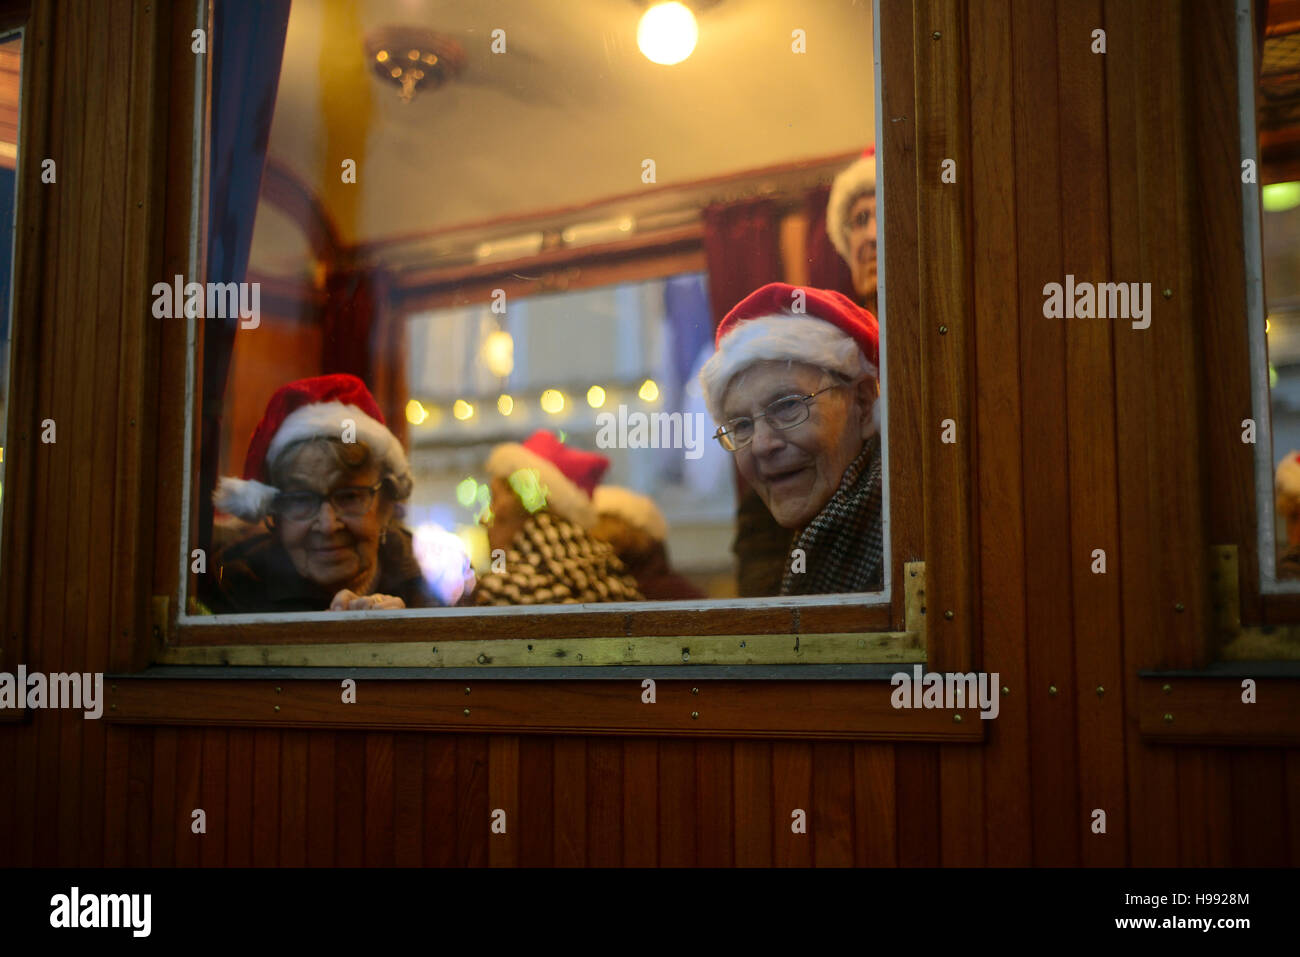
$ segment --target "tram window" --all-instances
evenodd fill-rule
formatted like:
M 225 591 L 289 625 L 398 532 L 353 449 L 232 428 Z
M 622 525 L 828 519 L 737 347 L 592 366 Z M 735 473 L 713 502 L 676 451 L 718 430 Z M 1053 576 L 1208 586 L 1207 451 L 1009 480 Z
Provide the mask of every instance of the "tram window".
M 154 308 L 201 323 L 199 452 L 191 463 L 198 515 L 185 543 L 188 615 L 709 600 L 882 593 L 889 561 L 877 266 L 871 4 L 848 0 L 792 8 L 777 0 L 715 5 L 572 4 L 274 0 L 255 5 L 213 2 L 205 284 L 160 283 Z
M 1291 73 L 1300 60 L 1300 30 L 1280 21 L 1268 23 L 1256 69 L 1255 57 L 1243 52 L 1238 65 L 1243 147 L 1244 214 L 1254 416 L 1242 423 L 1244 441 L 1255 442 L 1260 593 L 1300 592 L 1300 284 L 1300 145 L 1300 96 Z M 1293 630 L 1268 628 L 1241 634 L 1221 650 L 1227 658 L 1262 659 L 1300 659 L 1300 643 Z M 1238 50 L 1249 51 L 1253 48 L 1252 24 L 1239 17 Z M 1259 187 L 1250 175 L 1257 156 Z

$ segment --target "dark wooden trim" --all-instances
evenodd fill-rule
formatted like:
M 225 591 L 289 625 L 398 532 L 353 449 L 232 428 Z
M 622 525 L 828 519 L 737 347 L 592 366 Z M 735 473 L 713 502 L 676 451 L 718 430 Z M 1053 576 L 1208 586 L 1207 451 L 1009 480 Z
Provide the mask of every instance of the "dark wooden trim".
M 487 616 L 474 614 L 350 621 L 337 627 L 298 621 L 212 625 L 178 625 L 167 645 L 294 644 L 329 644 L 373 641 L 394 642 L 452 641 L 509 637 L 518 638 L 695 635 L 844 633 L 891 630 L 891 611 L 888 605 L 856 605 L 750 608 L 715 610 L 582 611 L 541 615 Z
M 179 611 L 181 542 L 184 486 L 184 463 L 187 456 L 195 465 L 191 478 L 189 515 L 184 517 L 190 528 L 197 526 L 199 431 L 196 425 L 189 449 L 185 445 L 186 423 L 201 422 L 202 364 L 195 361 L 192 403 L 185 403 L 187 369 L 190 361 L 187 343 L 187 323 L 183 320 L 157 320 L 158 364 L 150 370 L 149 388 L 153 390 L 157 435 L 157 483 L 154 489 L 152 583 L 146 594 L 173 596 L 167 618 L 173 622 Z M 194 158 L 193 134 L 195 86 L 193 61 L 179 56 L 171 60 L 167 114 L 171 131 L 165 173 L 166 183 L 162 245 L 163 257 L 161 276 L 190 275 L 190 239 L 197 231 L 199 271 L 205 261 L 206 234 L 205 203 L 201 203 L 196 222 L 192 199 Z M 178 14 L 172 26 L 171 48 L 185 46 L 195 23 Z M 201 197 L 207 195 L 206 163 L 202 164 L 204 175 L 199 187 Z M 198 342 L 201 355 L 204 323 L 198 323 Z
M 495 289 L 504 289 L 508 298 L 516 298 L 550 291 L 587 288 L 705 269 L 701 226 L 694 225 L 634 238 L 625 242 L 546 252 L 522 261 L 450 267 L 398 274 L 392 291 L 393 309 L 403 313 L 490 300 Z M 534 278 L 520 278 L 520 273 L 533 274 Z
M 984 740 L 984 724 L 977 709 L 895 709 L 890 702 L 892 688 L 887 682 L 849 682 L 657 681 L 655 705 L 642 703 L 641 681 L 393 681 L 358 679 L 356 703 L 343 704 L 339 681 L 195 680 L 117 678 L 107 682 L 105 718 L 112 723 L 155 725 L 450 731 L 469 733 L 643 735 L 682 737 L 721 737 L 923 741 L 977 744 Z
M 925 560 L 924 518 L 926 478 L 920 431 L 908 424 L 921 421 L 923 386 L 918 248 L 916 123 L 913 44 L 899 41 L 881 52 L 882 114 L 893 119 L 883 125 L 882 143 L 878 144 L 884 201 L 884 339 L 886 412 L 889 423 L 887 455 L 889 459 L 892 582 L 902 585 L 905 563 Z M 882 35 L 907 39 L 913 35 L 913 12 L 910 0 L 882 0 L 880 10 Z M 901 586 L 892 593 L 893 620 L 903 621 L 905 594 Z
M 1256 678 L 1256 703 L 1242 702 L 1244 677 L 1142 677 L 1137 681 L 1138 717 L 1141 736 L 1148 743 L 1218 745 L 1260 747 L 1300 747 L 1300 679 Z
M 51 234 L 45 228 L 54 198 L 41 182 L 41 161 L 51 155 L 53 84 L 53 4 L 42 3 L 31 18 L 28 4 L 20 4 L 27 29 L 23 51 L 19 145 L 20 177 L 15 180 L 16 204 L 7 416 L 7 436 L 5 447 L 2 537 L 0 548 L 0 670 L 10 670 L 25 661 L 30 624 L 29 591 L 26 570 L 31 568 L 35 519 L 32 506 L 36 496 L 38 476 L 35 466 L 40 430 L 39 400 L 42 345 L 41 316 L 45 308 L 46 268 L 51 252 Z M 23 711 L 0 711 L 0 722 L 23 719 Z
M 1251 378 L 1242 209 L 1239 199 L 1234 203 L 1197 203 L 1193 227 L 1195 312 L 1204 342 L 1200 381 L 1204 394 L 1204 422 L 1216 425 L 1203 430 L 1204 452 L 1202 462 L 1210 506 L 1206 519 L 1209 545 L 1237 545 L 1241 619 L 1247 625 L 1259 623 L 1269 596 L 1260 596 L 1254 446 L 1241 442 L 1240 422 L 1252 416 Z M 1236 21 L 1230 4 L 1208 7 L 1203 17 L 1194 18 L 1184 28 L 1188 54 L 1202 66 L 1188 72 L 1191 100 L 1198 105 L 1188 116 L 1194 150 L 1191 155 L 1191 196 L 1208 196 L 1226 180 L 1239 181 L 1241 168 L 1237 70 Z M 1217 654 L 1217 648 L 1208 648 L 1207 660 Z M 1261 180 L 1268 167 L 1261 157 Z
M 381 241 L 357 244 L 348 248 L 360 258 L 382 258 L 383 250 L 389 247 L 401 246 L 460 233 L 477 233 L 512 226 L 529 226 L 536 228 L 549 221 L 561 221 L 607 207 L 614 207 L 653 198 L 681 196 L 683 200 L 708 201 L 708 191 L 723 187 L 747 183 L 764 178 L 795 176 L 802 172 L 826 168 L 831 175 L 859 154 L 852 152 L 796 161 L 679 183 L 650 186 L 631 192 L 603 197 L 581 203 L 530 211 L 522 214 L 511 214 L 493 219 L 461 223 L 433 230 L 393 235 Z
M 923 394 L 921 415 L 912 428 L 921 438 L 925 495 L 924 522 L 930 633 L 936 638 L 930 648 L 930 667 L 942 671 L 968 671 L 974 657 L 976 580 L 971 518 L 972 476 L 977 448 L 969 398 L 970 369 L 974 358 L 971 302 L 969 134 L 967 31 L 960 5 L 950 0 L 920 0 L 914 5 L 915 111 L 918 130 L 915 152 L 919 275 L 915 279 L 920 310 L 920 360 Z M 947 159 L 956 162 L 956 183 L 944 183 L 940 174 Z M 944 442 L 943 423 L 950 418 L 955 425 L 956 442 Z

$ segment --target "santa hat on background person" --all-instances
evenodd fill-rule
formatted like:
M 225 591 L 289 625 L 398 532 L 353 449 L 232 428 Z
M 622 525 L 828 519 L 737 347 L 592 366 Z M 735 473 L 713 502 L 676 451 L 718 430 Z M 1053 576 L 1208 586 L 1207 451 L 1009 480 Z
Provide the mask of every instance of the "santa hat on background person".
M 508 443 L 497 446 L 488 457 L 485 468 L 490 477 L 507 479 L 519 470 L 534 470 L 545 493 L 545 505 L 552 513 L 588 530 L 595 524 L 597 516 L 592 500 L 592 493 L 609 467 L 610 460 L 602 455 L 566 446 L 549 431 L 543 429 L 537 431 L 522 444 Z
M 594 490 L 593 503 L 598 516 L 611 515 L 624 521 L 647 534 L 657 542 L 666 541 L 668 528 L 666 520 L 654 501 L 648 497 L 623 487 L 610 485 L 600 485 Z
M 374 398 L 361 380 L 352 375 L 334 374 L 294 381 L 283 386 L 272 395 L 251 439 L 245 460 L 243 478 L 222 477 L 213 496 L 215 507 L 249 522 L 259 522 L 268 515 L 272 500 L 280 491 L 270 484 L 270 465 L 285 448 L 294 442 L 316 437 L 343 438 L 345 419 L 354 421 L 356 440 L 367 445 L 385 475 L 390 474 L 399 481 L 410 478 L 410 469 L 400 442 L 386 426 L 383 416 Z
M 766 360 L 786 360 L 800 362 L 835 372 L 851 380 L 878 375 L 878 325 L 874 315 L 838 292 L 771 282 L 747 296 L 724 317 L 716 332 L 716 350 L 700 371 L 700 381 L 707 406 L 715 422 L 723 422 L 722 399 L 732 378 L 750 364 Z M 874 420 L 879 424 L 880 400 L 873 407 Z M 802 302 L 803 313 L 794 313 L 794 307 Z
M 848 240 L 848 217 L 852 206 L 862 194 L 875 192 L 876 176 L 875 145 L 865 148 L 860 157 L 838 174 L 834 179 L 828 200 L 826 219 L 827 232 L 835 248 L 846 262 L 851 258 Z

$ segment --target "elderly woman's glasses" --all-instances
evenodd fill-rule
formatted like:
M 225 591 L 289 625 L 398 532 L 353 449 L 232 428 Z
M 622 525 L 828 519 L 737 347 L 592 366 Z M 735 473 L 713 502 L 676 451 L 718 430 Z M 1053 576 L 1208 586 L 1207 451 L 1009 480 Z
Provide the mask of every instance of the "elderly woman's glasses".
M 277 495 L 273 504 L 273 511 L 287 519 L 295 521 L 303 521 L 314 517 L 318 512 L 322 503 L 328 499 L 333 509 L 338 515 L 351 518 L 360 517 L 368 512 L 376 494 L 383 487 L 381 482 L 371 486 L 352 486 L 338 488 L 325 495 L 309 491 L 294 491 Z
M 845 383 L 837 383 L 810 394 L 796 394 L 777 399 L 766 407 L 759 415 L 752 417 L 740 417 L 730 420 L 716 432 L 714 436 L 725 449 L 733 452 L 748 445 L 753 439 L 757 420 L 765 417 L 774 429 L 788 430 L 802 424 L 809 418 L 811 402 L 819 395 L 831 389 L 841 387 Z

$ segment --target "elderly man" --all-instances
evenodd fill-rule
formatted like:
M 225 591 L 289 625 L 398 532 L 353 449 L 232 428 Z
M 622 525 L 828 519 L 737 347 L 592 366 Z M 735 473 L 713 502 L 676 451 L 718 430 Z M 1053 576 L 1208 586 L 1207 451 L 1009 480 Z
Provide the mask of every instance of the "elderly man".
M 796 532 L 779 593 L 788 595 L 875 590 L 882 585 L 881 457 L 878 392 L 878 327 L 873 315 L 836 292 L 771 283 L 749 295 L 727 314 L 716 333 L 716 351 L 700 372 L 706 404 L 719 428 L 714 437 L 735 456 L 740 471 L 782 527 Z
M 827 204 L 826 227 L 832 243 L 850 268 L 855 292 L 859 302 L 876 312 L 877 275 L 876 166 L 873 147 L 868 147 L 860 157 L 838 174 L 833 183 Z

